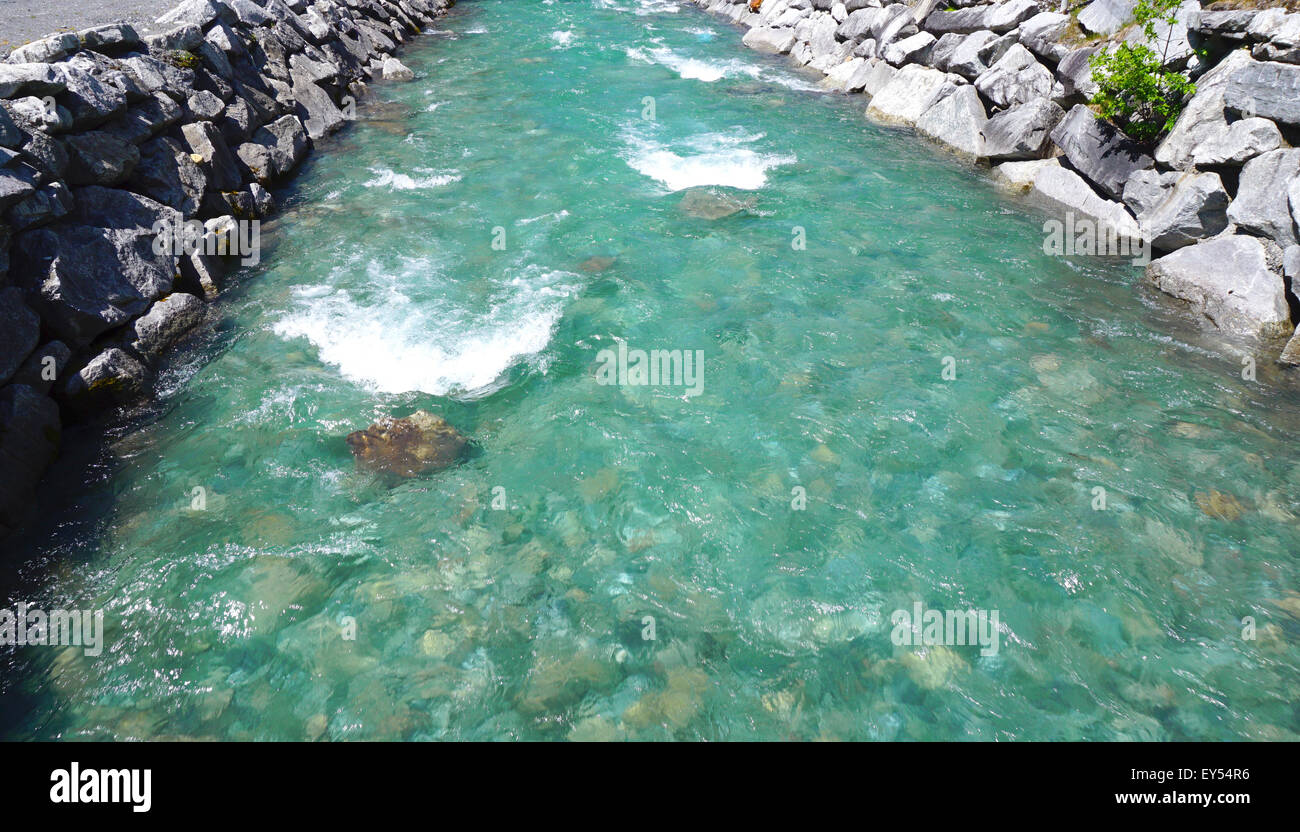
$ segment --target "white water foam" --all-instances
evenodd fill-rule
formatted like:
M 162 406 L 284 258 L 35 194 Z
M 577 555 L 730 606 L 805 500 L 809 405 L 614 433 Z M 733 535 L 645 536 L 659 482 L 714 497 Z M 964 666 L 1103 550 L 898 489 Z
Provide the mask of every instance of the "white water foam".
M 569 47 L 572 43 L 574 35 L 573 30 L 563 31 L 558 30 L 552 32 L 550 36 L 553 41 L 558 45 L 552 48 L 560 49 Z
M 623 156 L 628 165 L 640 173 L 661 183 L 671 192 L 701 186 L 722 186 L 750 190 L 762 188 L 767 182 L 767 172 L 773 168 L 797 162 L 796 156 L 758 152 L 747 146 L 764 138 L 763 134 L 752 134 L 741 131 L 699 134 L 680 141 L 676 146 L 663 144 L 627 128 L 623 135 L 627 146 Z M 688 155 L 678 151 L 693 151 Z
M 410 259 L 393 273 L 373 261 L 367 269 L 364 295 L 336 285 L 300 287 L 294 290 L 294 308 L 272 328 L 283 339 L 305 338 L 317 349 L 320 361 L 337 367 L 342 377 L 380 393 L 397 394 L 417 391 L 466 399 L 480 398 L 500 388 L 509 369 L 522 363 L 544 373 L 546 366 L 544 352 L 564 311 L 564 300 L 577 290 L 578 278 L 570 273 L 527 267 L 514 277 L 498 281 L 484 293 L 453 300 L 445 295 L 430 297 L 430 287 L 439 286 L 439 270 L 426 259 Z M 331 275 L 332 283 L 351 276 L 346 266 Z
M 404 173 L 400 173 L 387 168 L 368 168 L 376 176 L 362 184 L 368 188 L 385 187 L 395 191 L 402 190 L 415 190 L 435 188 L 460 181 L 461 177 L 457 171 L 438 171 L 427 168 L 415 168 L 414 172 L 421 175 L 419 179 Z

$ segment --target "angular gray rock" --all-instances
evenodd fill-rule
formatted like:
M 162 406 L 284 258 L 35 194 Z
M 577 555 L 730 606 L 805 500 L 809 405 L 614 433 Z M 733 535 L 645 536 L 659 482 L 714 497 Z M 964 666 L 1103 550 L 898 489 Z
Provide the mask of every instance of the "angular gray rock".
M 979 92 L 999 107 L 1005 108 L 1050 96 L 1053 84 L 1053 74 L 1036 60 L 1031 52 L 1019 43 L 1014 43 L 1005 54 L 976 79 L 975 85 Z
M 1089 33 L 1107 35 L 1115 33 L 1132 19 L 1137 0 L 1093 0 L 1076 16 L 1080 26 Z
M 58 407 L 53 400 L 24 385 L 12 384 L 0 389 L 0 471 L 5 472 L 0 478 L 0 535 L 10 533 L 26 520 L 37 484 L 48 466 L 57 455 L 61 436 L 61 426 Z
M 206 176 L 179 141 L 167 136 L 161 136 L 141 146 L 140 161 L 126 187 L 157 202 L 175 209 L 188 218 L 197 215 L 204 203 L 208 185 Z
M 1068 15 L 1048 11 L 1044 11 L 1022 22 L 1017 31 L 1018 40 L 1034 54 L 1041 59 L 1057 63 L 1068 53 L 1068 48 L 1059 42 L 1059 38 L 1069 26 L 1070 20 Z
M 1181 175 L 1178 171 L 1161 172 L 1155 169 L 1143 169 L 1135 172 L 1125 185 L 1122 197 L 1124 203 L 1141 222 L 1142 217 L 1164 202 Z
M 1051 146 L 1051 133 L 1065 116 L 1064 110 L 1048 98 L 1038 98 L 1000 112 L 991 117 L 984 126 L 985 152 L 991 163 L 1041 158 L 1046 155 Z
M 1271 265 L 1264 243 L 1256 238 L 1239 235 L 1228 235 L 1181 248 L 1148 264 L 1145 277 L 1162 291 L 1186 302 L 1193 313 L 1205 317 L 1217 328 L 1229 332 L 1262 336 L 1288 335 L 1292 329 L 1283 278 Z
M 972 81 L 989 68 L 980 55 L 984 48 L 998 39 L 997 35 L 990 31 L 985 30 L 966 35 L 956 35 L 952 36 L 961 39 L 941 61 L 935 63 L 939 68 L 962 76 Z
M 174 258 L 155 250 L 155 226 L 177 227 L 181 220 L 180 214 L 145 197 L 120 190 L 91 186 L 78 190 L 75 210 L 57 224 L 17 234 L 12 245 L 14 284 L 25 291 L 28 304 L 38 312 L 46 326 L 71 345 L 84 346 L 100 334 L 143 313 L 152 301 L 170 291 L 175 270 Z
M 201 163 L 208 175 L 211 187 L 220 191 L 235 190 L 242 186 L 242 179 L 235 159 L 217 128 L 209 122 L 192 122 L 183 125 L 181 129 L 184 138 L 191 152 L 202 159 Z
M 1093 70 L 1091 63 L 1092 57 L 1102 51 L 1103 47 L 1098 45 L 1079 47 L 1069 51 L 1061 58 L 1056 68 L 1056 74 L 1062 86 L 1062 92 L 1065 97 L 1081 97 L 1087 99 L 1094 95 L 1100 88 L 1092 79 Z
M 1219 176 L 1214 173 L 1189 173 L 1179 175 L 1163 201 L 1137 218 L 1156 251 L 1170 251 L 1217 235 L 1228 227 L 1227 209 L 1230 201 Z
M 1212 135 L 1195 148 L 1192 154 L 1192 163 L 1198 166 L 1239 165 L 1263 153 L 1279 148 L 1282 143 L 1282 136 L 1276 125 L 1266 119 L 1256 117 L 1243 119 L 1233 122 L 1226 131 Z
M 203 319 L 206 313 L 206 307 L 203 301 L 191 294 L 175 292 L 154 303 L 147 312 L 128 326 L 122 338 L 122 346 L 131 353 L 147 363 L 159 358 L 167 349 L 196 327 Z
M 28 307 L 20 290 L 14 287 L 0 288 L 0 386 L 11 378 L 38 343 L 40 331 L 40 322 L 37 314 Z
M 942 72 L 915 64 L 911 64 L 902 68 L 872 99 L 866 113 L 868 117 L 886 124 L 912 126 L 936 99 L 948 89 L 957 85 L 949 76 Z
M 1300 125 L 1300 66 L 1286 63 L 1251 61 L 1235 69 L 1228 77 L 1223 90 L 1223 98 L 1225 106 L 1246 116 L 1256 116 L 1265 118 L 1287 125 Z
M 104 83 L 90 73 L 67 64 L 58 64 L 57 68 L 65 86 L 64 92 L 58 96 L 59 104 L 67 109 L 72 117 L 72 129 L 80 131 L 92 128 L 123 114 L 128 106 L 125 93 L 115 86 Z
M 1225 109 L 1224 91 L 1230 77 L 1239 69 L 1253 61 L 1243 49 L 1230 52 L 1217 66 L 1196 80 L 1197 91 L 1185 105 L 1173 128 L 1157 147 L 1154 158 L 1163 165 L 1181 169 L 1191 165 L 1195 150 L 1203 143 L 1228 131 Z
M 59 71 L 51 64 L 40 62 L 29 63 L 0 63 L 0 98 L 9 99 L 21 96 L 37 96 L 56 95 L 64 90 L 66 85 Z
M 1243 230 L 1269 238 L 1284 247 L 1297 243 L 1297 236 L 1288 198 L 1288 188 L 1300 172 L 1300 149 L 1286 148 L 1264 153 L 1247 162 L 1240 175 L 1237 193 L 1228 210 L 1228 217 Z
M 742 40 L 745 46 L 749 47 L 761 52 L 772 54 L 787 54 L 797 41 L 793 29 L 779 29 L 767 27 L 759 27 L 750 30 L 745 34 Z
M 1153 159 L 1142 152 L 1140 147 L 1112 125 L 1098 118 L 1085 105 L 1075 105 L 1051 134 L 1052 139 L 1062 150 L 1070 165 L 1098 187 L 1104 194 L 1116 199 L 1121 196 L 1125 184 L 1135 171 L 1153 166 Z
M 384 60 L 383 67 L 383 79 L 389 81 L 411 81 L 415 79 L 415 75 L 413 71 L 396 58 L 390 57 Z
M 12 63 L 53 63 L 78 50 L 81 46 L 80 38 L 76 34 L 69 32 L 63 32 L 50 35 L 14 49 L 10 54 L 7 60 Z
M 89 412 L 129 403 L 142 395 L 150 378 L 147 368 L 139 361 L 118 347 L 110 347 L 97 355 L 78 371 L 67 376 L 57 387 L 57 398 L 69 409 L 78 412 Z
M 1044 164 L 1033 169 L 1033 179 L 1029 194 L 1030 201 L 1058 213 L 1073 214 L 1075 220 L 1086 219 L 1095 222 L 1097 233 L 1111 235 L 1118 241 L 1128 241 L 1135 245 L 1141 241 L 1142 235 L 1138 224 L 1122 204 L 1101 198 L 1080 175 L 1057 164 Z M 1033 162 L 1007 164 L 1031 165 Z
M 72 351 L 66 344 L 56 340 L 39 346 L 30 354 L 12 378 L 12 383 L 26 385 L 42 395 L 48 395 L 71 359 Z
M 943 145 L 956 154 L 969 160 L 978 160 L 985 156 L 984 141 L 982 131 L 987 119 L 983 103 L 975 89 L 968 84 L 948 88 L 916 121 L 916 128 L 919 133 Z
M 68 183 L 74 185 L 98 185 L 111 186 L 120 184 L 129 178 L 140 160 L 140 151 L 135 145 L 104 131 L 91 131 L 69 136 L 65 141 L 69 162 L 66 175 Z

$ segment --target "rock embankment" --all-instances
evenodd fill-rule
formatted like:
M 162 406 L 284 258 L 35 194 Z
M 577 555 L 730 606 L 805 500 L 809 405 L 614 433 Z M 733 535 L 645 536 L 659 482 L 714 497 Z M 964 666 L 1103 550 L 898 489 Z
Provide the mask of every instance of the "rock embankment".
M 1159 257 L 1147 267 L 1147 279 L 1217 329 L 1262 338 L 1266 349 L 1276 349 L 1273 338 L 1293 336 L 1278 360 L 1300 365 L 1300 336 L 1296 336 L 1291 310 L 1300 308 L 1291 282 L 1300 270 L 1300 148 L 1290 147 L 1300 133 L 1300 16 L 1278 8 L 1215 11 L 1189 0 L 1177 10 L 1177 25 L 1157 24 L 1154 48 L 1170 69 L 1186 72 L 1198 87 L 1171 131 L 1152 147 L 1133 141 L 1086 106 L 1096 90 L 1089 59 L 1124 42 L 1142 42 L 1147 36 L 1132 20 L 1136 0 L 1092 0 L 1073 17 L 1051 0 L 959 0 L 944 10 L 933 0 L 894 3 L 876 0 L 693 0 L 699 6 L 749 27 L 743 42 L 757 50 L 780 54 L 825 73 L 825 88 L 868 96 L 867 116 L 881 123 L 909 127 L 965 158 L 994 167 L 994 178 L 1050 210 L 1088 221 L 1098 237 L 1142 244 Z
M 56 34 L 17 48 L 0 67 L 0 537 L 21 523 L 35 485 L 56 454 L 64 420 L 124 403 L 148 391 L 153 369 L 169 347 L 207 316 L 206 301 L 218 293 L 228 268 L 256 258 L 256 222 L 276 209 L 269 187 L 291 174 L 316 141 L 347 123 L 368 80 L 412 78 L 392 53 L 450 7 L 450 0 L 187 0 L 158 19 L 160 34 L 143 37 L 127 22 Z

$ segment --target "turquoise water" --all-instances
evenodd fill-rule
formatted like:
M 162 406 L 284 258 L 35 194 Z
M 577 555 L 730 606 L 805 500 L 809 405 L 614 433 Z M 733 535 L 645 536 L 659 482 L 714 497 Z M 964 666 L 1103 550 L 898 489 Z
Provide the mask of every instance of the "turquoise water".
M 11 738 L 434 739 L 1296 739 L 1300 729 L 1300 608 L 1297 391 L 1262 359 L 1258 382 L 1241 379 L 1241 345 L 1214 341 L 1138 285 L 1139 270 L 1123 262 L 1045 257 L 1041 218 L 909 134 L 871 126 L 861 99 L 810 92 L 816 79 L 740 47 L 738 29 L 675 3 L 467 1 L 402 55 L 419 76 L 411 85 L 380 85 L 357 123 L 311 160 L 264 231 L 264 263 L 237 276 L 213 330 L 175 359 L 150 417 L 105 444 L 93 484 L 56 471 L 43 502 L 58 515 L 19 544 L 29 602 L 105 610 L 107 647 L 100 657 L 49 647 L 5 653 L 3 734 Z M 343 438 L 378 415 L 439 412 L 473 439 L 477 452 L 461 466 L 394 486 L 356 469 Z M 889 617 L 919 602 L 929 609 L 998 611 L 1001 648 L 895 646 Z M 597 384 L 598 352 L 618 346 L 704 352 L 703 389 Z M 722 185 L 746 210 L 710 221 L 682 209 L 688 187 Z M 84 436 L 70 460 L 98 452 Z

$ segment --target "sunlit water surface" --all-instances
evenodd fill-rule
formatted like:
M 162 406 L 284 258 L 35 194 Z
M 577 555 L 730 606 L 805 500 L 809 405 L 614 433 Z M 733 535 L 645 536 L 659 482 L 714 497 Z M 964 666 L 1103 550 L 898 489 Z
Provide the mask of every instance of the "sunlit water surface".
M 264 263 L 239 274 L 214 327 L 174 359 L 153 413 L 106 443 L 93 485 L 74 461 L 99 452 L 84 430 L 46 487 L 41 504 L 56 517 L 17 543 L 29 602 L 106 611 L 107 647 L 99 658 L 55 647 L 5 652 L 3 733 L 12 738 L 433 739 L 1074 739 L 1297 738 L 1297 565 L 1297 394 L 1261 359 L 1260 382 L 1243 381 L 1238 347 L 1202 336 L 1122 262 L 1044 256 L 1042 218 L 909 134 L 873 127 L 862 118 L 863 99 L 813 92 L 816 79 L 740 47 L 738 29 L 677 3 L 467 1 L 403 53 L 418 81 L 379 85 L 355 124 L 313 157 L 264 231 Z M 477 452 L 462 466 L 392 486 L 356 469 L 342 437 L 387 413 L 439 412 L 473 439 Z M 918 602 L 930 609 L 998 611 L 1002 629 L 996 656 L 968 646 L 918 650 L 893 644 L 889 616 Z M 703 350 L 703 391 L 596 384 L 597 351 L 622 342 L 633 348 Z M 749 208 L 728 218 L 701 220 L 681 206 L 689 187 L 723 185 Z

